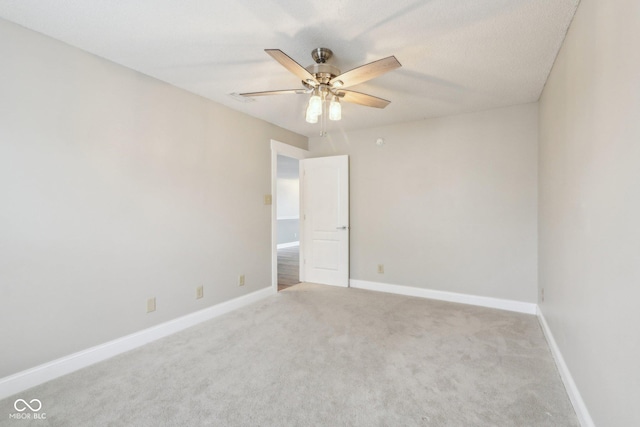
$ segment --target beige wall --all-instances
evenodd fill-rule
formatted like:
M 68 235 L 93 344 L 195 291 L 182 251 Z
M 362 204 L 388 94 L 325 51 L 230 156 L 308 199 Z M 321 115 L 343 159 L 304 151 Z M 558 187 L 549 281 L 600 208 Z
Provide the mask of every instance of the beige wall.
M 595 424 L 599 426 L 640 426 L 640 312 L 638 305 L 640 293 L 640 3 L 636 0 L 582 0 L 544 91 L 540 103 L 540 236 L 540 285 L 546 293 L 541 308 Z
M 270 206 L 263 205 L 263 194 L 270 194 L 270 138 L 306 148 L 306 138 L 234 111 L 46 37 L 0 20 L 0 293 L 0 377 L 1 377 L 271 285 Z M 146 315 L 146 298 L 157 297 L 157 312 Z M 205 299 L 194 299 L 197 285 L 205 285 Z M 246 274 L 246 287 L 237 287 L 237 274 Z
M 433 119 L 310 139 L 309 145 L 313 156 L 345 154 L 350 155 L 351 251 L 350 278 L 355 279 L 529 302 L 536 302 L 537 285 L 537 103 L 470 114 Z M 385 138 L 386 144 L 379 148 L 375 142 L 378 137 Z M 377 264 L 384 264 L 385 274 L 377 274 Z
M 277 187 L 277 218 L 290 217 L 299 217 L 300 206 L 299 189 L 299 170 L 298 159 L 292 159 L 278 154 L 277 159 L 278 165 Z

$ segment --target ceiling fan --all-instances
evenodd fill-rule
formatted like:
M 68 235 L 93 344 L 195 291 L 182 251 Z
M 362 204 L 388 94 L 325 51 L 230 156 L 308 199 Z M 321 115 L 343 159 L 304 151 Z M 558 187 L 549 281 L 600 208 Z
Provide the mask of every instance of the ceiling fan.
M 402 66 L 395 57 L 391 56 L 366 64 L 343 73 L 336 67 L 326 62 L 334 55 L 330 49 L 321 47 L 313 50 L 311 55 L 315 63 L 305 68 L 279 49 L 265 49 L 265 52 L 271 56 L 288 70 L 302 80 L 303 89 L 291 89 L 243 93 L 239 94 L 246 97 L 288 94 L 312 94 L 309 101 L 306 112 L 306 121 L 310 123 L 317 123 L 320 116 L 326 117 L 327 102 L 329 104 L 329 120 L 341 120 L 340 100 L 361 105 L 378 108 L 385 108 L 391 101 L 370 95 L 354 91 L 344 89 L 367 81 Z M 324 121 L 322 134 L 324 134 Z

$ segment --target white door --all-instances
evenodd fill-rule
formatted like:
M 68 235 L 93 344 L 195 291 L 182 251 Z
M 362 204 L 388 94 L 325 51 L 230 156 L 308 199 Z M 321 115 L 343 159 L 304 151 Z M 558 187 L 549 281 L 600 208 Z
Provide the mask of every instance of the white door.
M 349 204 L 348 155 L 341 156 L 305 159 L 300 161 L 303 203 L 302 226 L 304 234 L 302 252 L 302 266 L 304 270 L 304 280 L 308 282 L 347 287 L 349 283 Z

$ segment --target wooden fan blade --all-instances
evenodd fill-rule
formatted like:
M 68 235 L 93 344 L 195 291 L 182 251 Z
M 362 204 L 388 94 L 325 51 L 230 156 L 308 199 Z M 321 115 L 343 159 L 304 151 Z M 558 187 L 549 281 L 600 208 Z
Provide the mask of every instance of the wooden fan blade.
M 341 81 L 343 84 L 335 87 L 347 87 L 362 83 L 400 67 L 401 65 L 394 55 L 389 57 L 372 62 L 353 69 L 331 79 L 329 83 L 333 86 L 337 81 Z
M 262 96 L 271 95 L 294 94 L 302 94 L 306 93 L 306 91 L 302 89 L 291 89 L 289 90 L 282 90 L 266 91 L 256 92 L 244 93 L 240 93 L 239 95 L 247 97 Z
M 294 60 L 279 49 L 265 49 L 265 52 L 271 56 L 288 70 L 292 73 L 299 77 L 303 81 L 310 80 L 316 84 L 318 83 L 314 76 L 308 71 Z
M 354 103 L 366 106 L 378 108 L 385 108 L 390 102 L 390 101 L 370 95 L 358 92 L 352 91 L 338 91 L 338 96 L 346 102 Z

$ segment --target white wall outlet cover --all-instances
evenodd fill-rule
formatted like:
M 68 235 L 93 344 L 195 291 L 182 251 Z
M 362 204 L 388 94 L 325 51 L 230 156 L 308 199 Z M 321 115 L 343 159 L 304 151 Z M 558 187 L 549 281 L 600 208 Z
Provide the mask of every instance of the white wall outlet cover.
M 376 140 L 376 144 L 377 146 L 382 147 L 384 144 L 385 146 L 385 140 L 382 138 L 377 138 Z

